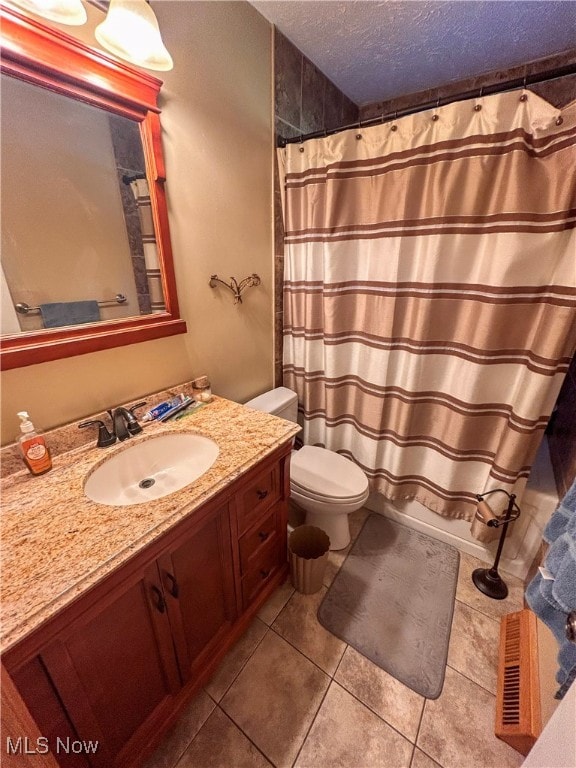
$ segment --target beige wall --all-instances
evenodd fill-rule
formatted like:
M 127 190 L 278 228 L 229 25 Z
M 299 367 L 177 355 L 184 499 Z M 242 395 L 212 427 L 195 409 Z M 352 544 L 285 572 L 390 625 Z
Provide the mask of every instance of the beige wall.
M 165 42 L 174 59 L 174 70 L 161 76 L 165 83 L 161 103 L 170 223 L 181 312 L 188 325 L 188 334 L 9 371 L 2 372 L 2 443 L 11 442 L 17 429 L 16 411 L 27 409 L 37 426 L 52 427 L 205 373 L 210 376 L 215 393 L 242 401 L 272 385 L 273 377 L 272 119 L 271 26 L 246 2 L 182 2 L 166 0 L 154 4 Z M 248 289 L 243 305 L 235 306 L 231 292 L 208 285 L 210 275 L 244 277 L 255 271 L 263 278 L 261 287 Z

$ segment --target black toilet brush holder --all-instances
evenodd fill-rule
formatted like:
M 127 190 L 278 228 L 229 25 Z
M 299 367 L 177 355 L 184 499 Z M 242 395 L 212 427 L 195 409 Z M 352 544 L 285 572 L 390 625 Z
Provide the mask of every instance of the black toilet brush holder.
M 502 528 L 494 562 L 491 568 L 480 568 L 473 571 L 472 580 L 478 590 L 490 598 L 500 600 L 505 599 L 508 594 L 508 588 L 498 572 L 498 567 L 509 524 L 518 518 L 520 514 L 520 509 L 515 503 L 516 496 L 500 488 L 483 494 L 477 494 L 478 501 L 483 502 L 485 497 L 497 492 L 504 493 L 509 499 L 507 510 L 502 517 L 494 516 L 485 523 L 490 527 Z

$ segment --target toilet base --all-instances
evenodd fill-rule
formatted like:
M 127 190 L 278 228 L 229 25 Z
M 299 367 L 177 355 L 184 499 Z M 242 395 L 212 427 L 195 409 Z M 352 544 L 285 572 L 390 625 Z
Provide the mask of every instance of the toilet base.
M 318 512 L 306 511 L 306 524 L 315 526 L 325 531 L 330 539 L 330 550 L 340 550 L 346 548 L 351 540 L 348 517 L 348 513 L 336 513 L 332 512 L 324 514 Z

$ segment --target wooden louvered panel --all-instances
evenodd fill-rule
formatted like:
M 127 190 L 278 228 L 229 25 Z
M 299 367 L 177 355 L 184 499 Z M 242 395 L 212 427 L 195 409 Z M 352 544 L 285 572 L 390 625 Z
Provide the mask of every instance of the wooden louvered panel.
M 538 672 L 538 657 L 536 616 L 528 609 L 503 616 L 501 623 L 497 690 L 495 735 L 523 754 L 527 754 L 540 734 L 542 729 Z

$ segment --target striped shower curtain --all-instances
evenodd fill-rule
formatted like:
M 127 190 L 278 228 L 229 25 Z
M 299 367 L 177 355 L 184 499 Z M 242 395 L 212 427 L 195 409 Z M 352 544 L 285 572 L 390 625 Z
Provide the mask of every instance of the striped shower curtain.
M 284 180 L 285 226 L 284 341 L 284 383 L 298 392 L 305 444 L 325 446 L 351 458 L 367 473 L 372 489 L 391 499 L 415 499 L 443 516 L 472 519 L 477 494 L 499 487 L 520 494 L 576 345 L 576 102 L 560 111 L 529 91 L 506 93 L 453 104 L 388 123 L 290 145 L 278 152 Z

